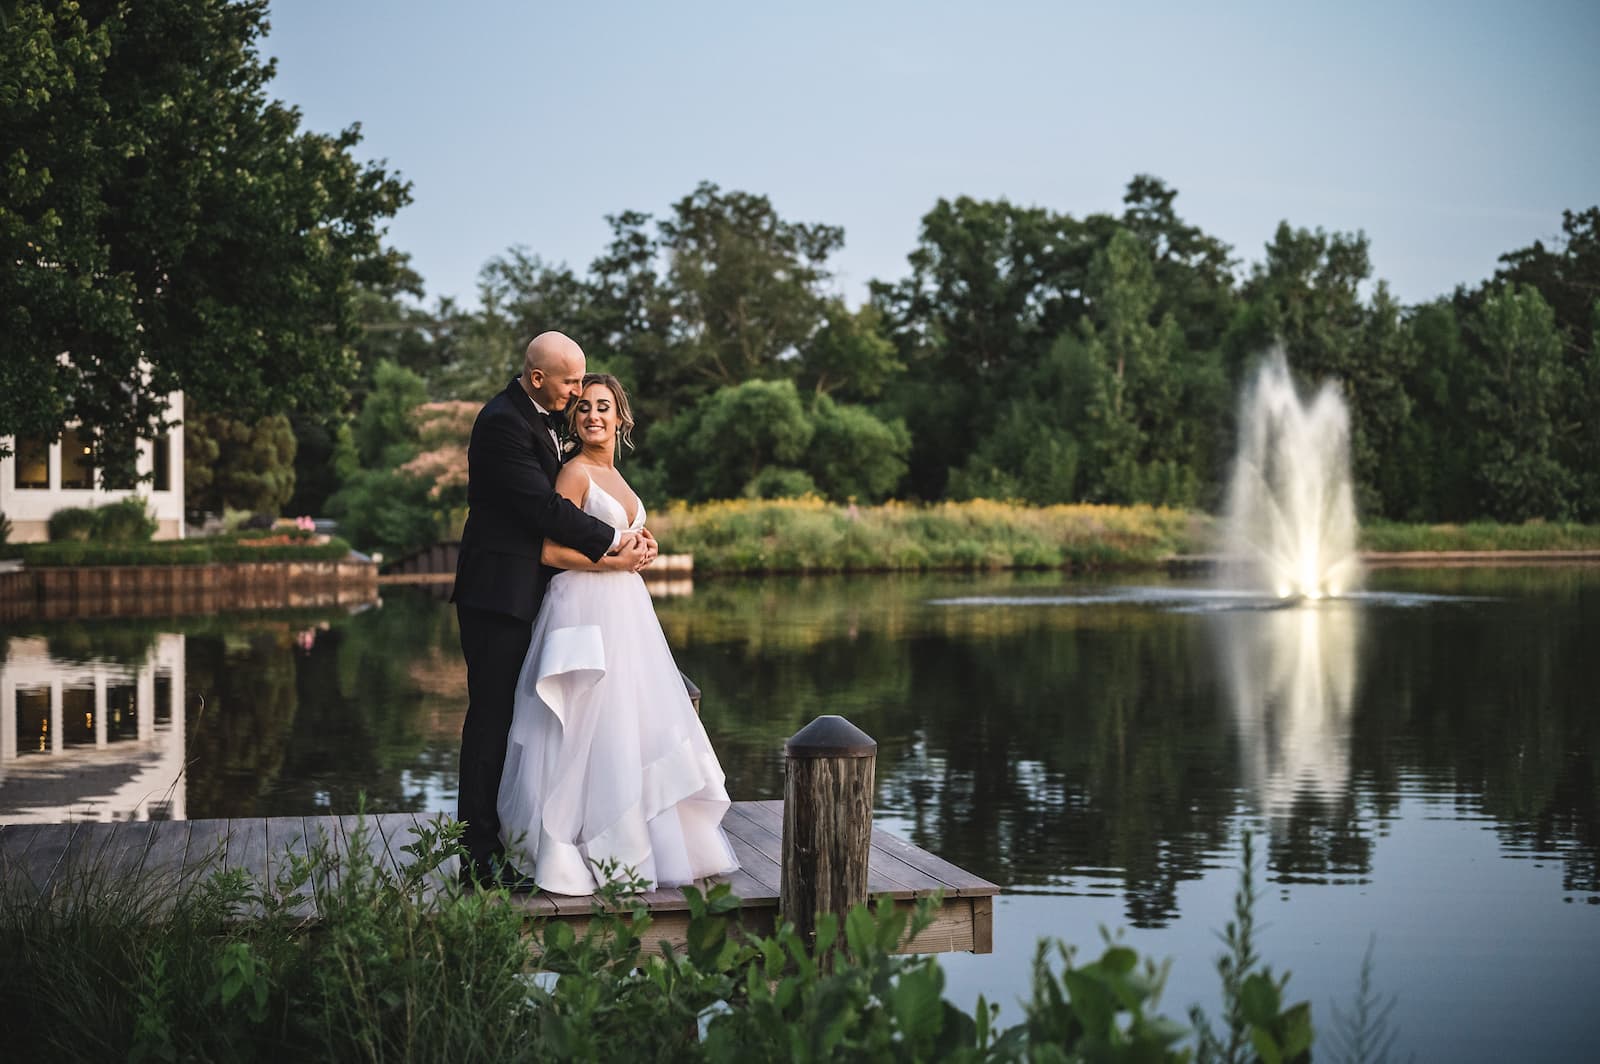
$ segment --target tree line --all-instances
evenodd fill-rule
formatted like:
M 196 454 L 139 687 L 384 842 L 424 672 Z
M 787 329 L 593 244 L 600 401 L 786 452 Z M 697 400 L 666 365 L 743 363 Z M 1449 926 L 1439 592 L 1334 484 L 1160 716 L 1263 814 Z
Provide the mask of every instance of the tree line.
M 785 220 L 765 196 L 702 184 L 659 219 L 632 210 L 611 217 L 612 242 L 582 274 L 517 247 L 485 264 L 475 309 L 440 300 L 427 311 L 394 295 L 371 294 L 361 362 L 407 369 L 428 399 L 484 399 L 511 377 L 527 336 L 556 327 L 581 339 L 593 364 L 614 371 L 632 388 L 641 423 L 634 475 L 660 494 L 692 499 L 819 493 L 839 501 L 997 497 L 1042 504 L 1085 501 L 1215 508 L 1233 449 L 1236 395 L 1264 352 L 1281 345 L 1303 383 L 1337 379 L 1352 410 L 1352 460 L 1362 514 L 1407 521 L 1600 520 L 1600 208 L 1565 213 L 1561 239 L 1507 252 L 1495 276 L 1418 306 L 1403 306 L 1373 273 L 1366 236 L 1280 225 L 1260 260 L 1243 269 L 1228 246 L 1178 215 L 1174 188 L 1143 174 L 1128 183 L 1121 213 L 1076 216 L 999 200 L 942 199 L 925 215 L 903 279 L 871 282 L 869 301 L 852 309 L 834 290 L 829 262 L 844 240 L 839 227 Z
M 134 435 L 154 435 L 173 418 L 164 396 L 185 391 L 190 505 L 340 514 L 370 542 L 396 546 L 446 527 L 459 500 L 460 403 L 480 403 L 509 381 L 532 334 L 560 328 L 630 387 L 641 426 L 625 467 L 646 496 L 696 499 L 817 493 L 833 500 L 1008 498 L 1040 504 L 1083 501 L 1215 508 L 1231 454 L 1238 387 L 1264 352 L 1279 344 L 1304 383 L 1338 379 L 1352 408 L 1354 470 L 1362 515 L 1412 521 L 1600 519 L 1600 207 L 1566 212 L 1560 237 L 1505 253 L 1494 276 L 1419 305 L 1404 306 L 1373 273 L 1366 236 L 1282 224 L 1254 262 L 1178 214 L 1176 189 L 1148 174 L 1130 180 L 1120 211 L 1081 216 L 1001 200 L 939 199 L 925 215 L 902 278 L 874 281 L 860 306 L 841 298 L 831 266 L 846 238 L 840 226 L 785 218 L 765 195 L 702 183 L 659 216 L 628 209 L 609 217 L 610 241 L 580 270 L 514 246 L 483 265 L 475 304 L 428 297 L 406 257 L 383 243 L 383 222 L 409 200 L 410 186 L 379 164 L 357 162 L 358 127 L 330 137 L 300 131 L 298 112 L 266 95 L 273 65 L 257 51 L 267 20 L 264 0 L 150 0 L 135 18 L 111 0 L 15 4 L 0 29 L 8 167 L 0 168 L 0 299 L 17 310 L 0 371 L 0 433 L 54 436 L 74 420 L 90 427 L 97 465 L 131 468 Z

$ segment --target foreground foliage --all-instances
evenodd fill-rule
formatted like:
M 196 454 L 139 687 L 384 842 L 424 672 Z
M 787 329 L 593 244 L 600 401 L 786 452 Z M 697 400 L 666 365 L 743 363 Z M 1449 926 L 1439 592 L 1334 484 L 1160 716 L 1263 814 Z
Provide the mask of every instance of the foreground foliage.
M 1223 1038 L 1206 1031 L 1188 1048 L 1189 1029 L 1156 1011 L 1165 970 L 1112 940 L 1087 964 L 1061 943 L 1040 942 L 1023 1023 L 1001 1029 L 996 1008 L 981 998 L 970 1013 L 943 998 L 944 975 L 935 957 L 895 956 L 894 946 L 932 917 L 927 902 L 914 915 L 887 902 L 852 910 L 842 927 L 827 917 L 810 947 L 786 924 L 769 936 L 745 935 L 737 921 L 738 903 L 725 886 L 684 891 L 691 907 L 686 949 L 648 956 L 652 918 L 618 889 L 610 891 L 580 934 L 567 923 L 533 923 L 504 895 L 430 890 L 459 848 L 455 825 L 427 824 L 404 850 L 400 873 L 367 857 L 371 825 L 361 822 L 345 859 L 323 844 L 284 858 L 270 883 L 255 882 L 235 868 L 202 881 L 160 885 L 80 867 L 43 903 L 16 895 L 19 869 L 0 869 L 0 1009 L 27 1018 L 7 1040 L 20 1059 L 280 1059 L 291 1052 L 306 1060 L 933 1060 L 1308 1061 L 1311 1033 L 1308 1005 L 1280 1006 L 1283 982 L 1259 964 L 1249 940 L 1248 915 L 1254 899 L 1248 875 L 1238 901 L 1245 931 L 1230 925 L 1222 971 L 1229 1030 Z M 308 922 L 312 897 L 325 918 Z

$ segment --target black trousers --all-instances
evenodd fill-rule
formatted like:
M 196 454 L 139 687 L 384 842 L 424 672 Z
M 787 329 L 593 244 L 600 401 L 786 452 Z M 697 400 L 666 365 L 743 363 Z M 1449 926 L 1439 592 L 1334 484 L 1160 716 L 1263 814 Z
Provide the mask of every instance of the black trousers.
M 461 644 L 467 667 L 469 703 L 462 730 L 457 817 L 464 825 L 463 844 L 474 861 L 482 862 L 501 852 L 497 799 L 506 756 L 516 683 L 531 640 L 532 623 L 504 614 L 457 604 Z

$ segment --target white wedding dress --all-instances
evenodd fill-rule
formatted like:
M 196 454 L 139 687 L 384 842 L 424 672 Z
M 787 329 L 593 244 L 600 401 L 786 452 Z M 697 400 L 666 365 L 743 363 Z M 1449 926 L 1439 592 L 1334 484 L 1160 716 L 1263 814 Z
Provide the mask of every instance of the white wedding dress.
M 681 885 L 739 867 L 720 822 L 730 804 L 722 771 L 672 657 L 642 577 L 635 573 L 566 571 L 552 578 L 533 628 L 532 641 L 518 681 L 498 809 L 508 859 L 548 892 L 582 896 L 594 892 L 602 865 L 609 861 L 655 886 Z M 643 504 L 630 524 L 624 505 L 591 481 L 582 509 L 615 527 L 636 531 L 645 524 Z

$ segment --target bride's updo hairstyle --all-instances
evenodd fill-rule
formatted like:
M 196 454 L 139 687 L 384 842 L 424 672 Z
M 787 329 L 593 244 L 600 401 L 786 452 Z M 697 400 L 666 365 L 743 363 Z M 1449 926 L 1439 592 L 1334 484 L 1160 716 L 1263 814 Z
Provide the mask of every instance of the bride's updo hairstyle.
M 581 381 L 580 394 L 594 384 L 604 385 L 610 390 L 614 398 L 614 408 L 618 418 L 617 436 L 625 446 L 632 450 L 631 431 L 635 423 L 628 397 L 620 382 L 614 375 L 607 373 L 586 373 Z

